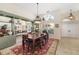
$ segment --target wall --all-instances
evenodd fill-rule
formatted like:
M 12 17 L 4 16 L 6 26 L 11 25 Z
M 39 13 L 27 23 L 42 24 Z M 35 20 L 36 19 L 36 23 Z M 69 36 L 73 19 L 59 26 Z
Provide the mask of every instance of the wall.
M 56 12 L 58 13 L 54 13 L 56 14 L 53 13 L 55 20 L 54 18 L 54 24 L 58 24 L 60 26 L 58 27 L 54 27 L 54 39 L 59 39 L 60 41 L 61 37 L 61 17 L 60 13 Z
M 62 37 L 74 37 L 79 38 L 79 23 L 63 23 L 62 26 Z

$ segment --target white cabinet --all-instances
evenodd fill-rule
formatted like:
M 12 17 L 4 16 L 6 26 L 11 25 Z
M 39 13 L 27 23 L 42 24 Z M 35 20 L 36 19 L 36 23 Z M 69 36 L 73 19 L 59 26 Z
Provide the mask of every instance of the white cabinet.
M 62 26 L 62 37 L 77 37 L 75 38 L 79 37 L 79 29 L 78 31 L 79 27 L 79 24 L 77 23 L 78 24 L 70 23 L 71 24 L 67 23 L 63 23 Z

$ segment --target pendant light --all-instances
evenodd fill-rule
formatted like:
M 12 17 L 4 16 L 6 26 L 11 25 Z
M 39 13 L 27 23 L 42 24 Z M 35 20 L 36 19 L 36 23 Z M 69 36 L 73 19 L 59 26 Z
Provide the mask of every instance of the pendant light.
M 39 3 L 37 3 L 37 15 L 34 21 L 41 21 L 41 19 L 39 15 L 38 14 L 38 7 Z
M 68 17 L 68 19 L 73 20 L 75 20 L 75 17 L 72 13 L 72 9 L 70 9 L 70 13 Z

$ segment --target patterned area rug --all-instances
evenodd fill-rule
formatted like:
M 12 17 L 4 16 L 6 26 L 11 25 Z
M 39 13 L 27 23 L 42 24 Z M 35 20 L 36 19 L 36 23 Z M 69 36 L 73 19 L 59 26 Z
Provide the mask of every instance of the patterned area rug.
M 33 54 L 30 50 L 30 52 L 26 52 L 28 51 L 26 46 L 26 50 L 24 51 L 23 52 L 22 45 L 17 46 L 11 49 L 12 52 L 16 55 L 45 55 L 48 51 L 48 50 L 51 46 L 55 40 L 51 38 L 52 39 L 49 39 L 47 44 L 44 46 L 43 45 L 41 49 L 36 49 Z

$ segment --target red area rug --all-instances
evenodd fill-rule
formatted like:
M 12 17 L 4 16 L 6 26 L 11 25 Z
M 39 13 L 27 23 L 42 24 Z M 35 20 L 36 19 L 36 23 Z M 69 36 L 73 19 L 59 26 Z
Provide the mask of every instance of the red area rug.
M 50 47 L 53 43 L 55 40 L 51 38 L 52 39 L 49 39 L 47 44 L 40 49 L 36 49 L 33 54 L 30 50 L 30 52 L 27 52 L 27 47 L 26 50 L 24 51 L 23 52 L 22 45 L 17 46 L 11 49 L 12 52 L 16 55 L 45 55 Z

